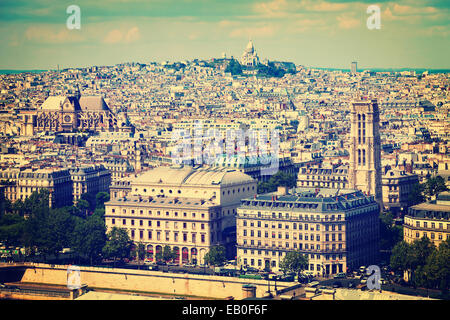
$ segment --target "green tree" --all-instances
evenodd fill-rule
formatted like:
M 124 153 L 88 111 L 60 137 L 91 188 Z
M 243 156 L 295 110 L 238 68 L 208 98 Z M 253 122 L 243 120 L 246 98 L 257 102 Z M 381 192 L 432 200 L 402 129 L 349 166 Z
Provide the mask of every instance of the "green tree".
M 436 249 L 433 243 L 426 237 L 423 237 L 419 239 L 414 241 L 411 245 L 411 250 L 409 251 L 411 259 L 411 267 L 414 269 L 420 266 L 424 266 L 427 262 L 427 260 L 431 253 Z
M 99 218 L 104 219 L 105 213 L 105 209 L 103 208 L 96 208 L 94 211 L 92 216 L 95 216 Z
M 380 215 L 380 250 L 391 250 L 395 244 L 402 240 L 403 236 L 403 232 L 402 227 L 395 225 L 393 218 L 395 218 L 391 212 L 382 212 Z
M 433 251 L 428 258 L 427 263 L 424 269 L 427 276 L 428 286 L 434 288 L 438 288 L 446 293 L 450 287 L 450 263 L 449 265 L 450 257 L 450 238 L 447 238 L 447 240 L 440 243 L 438 249 Z
M 266 182 L 260 182 L 258 185 L 257 192 L 260 193 L 264 193 L 273 192 L 277 190 L 278 186 L 286 186 L 289 188 L 295 187 L 297 182 L 297 178 L 295 175 L 286 173 L 281 171 L 280 171 L 275 174 L 276 175 L 271 176 L 269 180 Z
M 105 204 L 105 203 L 109 201 L 110 200 L 110 196 L 109 193 L 105 192 L 98 192 L 96 196 L 96 208 L 103 208 L 104 210 Z
M 1 192 L 0 195 L 0 220 L 6 213 L 10 213 L 12 209 L 12 203 L 8 199 L 7 200 Z
M 64 209 L 53 209 L 48 211 L 34 212 L 25 223 L 25 244 L 29 247 L 34 247 L 47 256 L 52 254 L 55 255 L 64 248 L 70 246 L 71 239 L 71 235 L 75 226 L 74 218 Z
M 209 251 L 205 254 L 204 259 L 205 263 L 214 266 L 219 265 L 226 261 L 226 250 L 224 246 L 223 246 L 217 245 L 219 246 L 212 246 Z
M 416 240 L 409 244 L 404 241 L 397 243 L 392 250 L 391 259 L 391 266 L 393 270 L 405 272 L 408 274 L 408 278 L 411 283 L 416 286 L 426 286 L 428 283 L 427 267 L 426 266 L 436 249 L 433 243 L 426 237 L 422 237 L 421 239 Z
M 424 184 L 416 183 L 412 188 L 408 196 L 408 203 L 410 206 L 425 202 L 426 200 L 426 196 L 425 198 L 424 191 L 425 189 Z
M 83 217 L 87 216 L 87 213 L 90 208 L 90 205 L 88 201 L 83 199 L 79 199 L 76 203 L 75 207 L 76 207 L 77 210 L 79 215 Z
M 138 264 L 138 268 L 140 268 L 140 264 L 142 260 L 144 260 L 146 255 L 145 244 L 141 242 L 140 242 L 135 246 L 133 246 L 132 256 L 135 258 Z
M 107 233 L 107 240 L 105 245 L 102 251 L 105 257 L 114 259 L 114 264 L 117 259 L 124 260 L 122 259 L 130 258 L 131 256 L 132 241 L 130 239 L 127 230 L 122 228 L 114 227 Z
M 80 255 L 89 259 L 91 264 L 100 260 L 103 248 L 106 244 L 106 228 L 104 220 L 94 215 L 86 219 L 78 218 L 77 220 L 71 240 L 72 249 Z
M 4 243 L 8 246 L 23 246 L 23 236 L 26 222 L 24 218 L 17 214 L 13 213 L 8 213 L 0 216 L 0 242 Z
M 164 246 L 162 255 L 162 259 L 167 262 L 173 260 L 175 258 L 175 254 L 172 250 L 170 246 L 166 245 L 167 246 Z
M 427 180 L 424 185 L 424 195 L 430 199 L 432 197 L 443 191 L 447 191 L 448 189 L 446 186 L 445 181 L 441 176 L 438 176 L 427 179 Z
M 12 204 L 12 210 L 22 216 L 31 216 L 35 215 L 48 213 L 50 209 L 49 206 L 49 200 L 50 194 L 47 189 L 40 189 L 39 191 L 35 191 L 28 197 L 24 200 L 18 200 Z
M 408 272 L 410 274 L 412 266 L 410 254 L 411 247 L 406 241 L 401 241 L 393 247 L 390 259 L 390 263 L 391 267 L 394 271 Z
M 233 75 L 241 75 L 242 73 L 242 68 L 240 64 L 237 60 L 233 59 L 231 59 L 228 65 L 225 70 L 225 72 L 230 73 Z
M 91 193 L 84 193 L 80 196 L 80 200 L 83 200 L 88 202 L 89 206 L 88 205 L 89 210 L 93 211 L 95 209 L 96 205 L 96 195 L 94 195 Z
M 295 272 L 298 276 L 308 265 L 308 259 L 307 255 L 303 255 L 299 250 L 297 251 L 291 251 L 287 252 L 280 264 L 280 268 L 283 272 L 285 274 L 291 272 Z

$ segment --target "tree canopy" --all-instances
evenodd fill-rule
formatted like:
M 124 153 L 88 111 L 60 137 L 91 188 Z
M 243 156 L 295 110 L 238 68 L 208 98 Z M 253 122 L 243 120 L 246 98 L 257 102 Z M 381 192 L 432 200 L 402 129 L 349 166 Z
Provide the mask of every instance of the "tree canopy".
M 107 234 L 106 238 L 107 238 L 105 246 L 103 248 L 103 253 L 106 258 L 111 258 L 115 260 L 119 259 L 120 260 L 126 259 L 131 257 L 131 249 L 133 244 L 129 237 L 128 232 L 124 228 L 113 227 Z
M 445 291 L 449 290 L 450 280 L 450 267 L 448 262 L 450 261 L 450 237 L 445 241 L 441 242 L 438 248 L 425 236 L 409 244 L 404 241 L 400 242 L 393 248 L 390 263 L 393 270 L 404 272 L 408 273 L 411 283 L 415 286 L 419 286 L 431 288 L 438 288 Z
M 281 171 L 278 171 L 277 173 L 270 177 L 270 179 L 266 182 L 262 182 L 258 183 L 257 192 L 260 193 L 264 193 L 273 192 L 277 190 L 278 186 L 286 186 L 289 188 L 295 187 L 297 182 L 297 178 L 295 175 L 286 173 Z
M 212 246 L 209 251 L 205 254 L 204 260 L 206 264 L 213 265 L 213 266 L 222 264 L 222 263 L 226 261 L 226 251 L 225 247 L 221 246 Z
M 280 263 L 280 268 L 285 274 L 291 272 L 299 274 L 303 270 L 308 266 L 308 259 L 307 255 L 303 255 L 299 250 L 295 251 L 291 251 L 287 252 L 285 256 L 281 262 Z

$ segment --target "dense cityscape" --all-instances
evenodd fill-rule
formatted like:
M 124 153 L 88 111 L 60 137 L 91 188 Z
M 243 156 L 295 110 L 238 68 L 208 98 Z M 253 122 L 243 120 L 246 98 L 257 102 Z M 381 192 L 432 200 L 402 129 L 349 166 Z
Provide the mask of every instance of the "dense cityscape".
M 27 300 L 52 299 L 74 300 L 135 299 L 150 300 L 195 299 L 338 300 L 448 300 L 450 284 L 450 128 L 448 117 L 450 106 L 450 72 L 414 69 L 390 70 L 360 68 L 357 61 L 348 61 L 348 69 L 317 68 L 286 61 L 268 60 L 255 39 L 248 39 L 238 57 L 223 53 L 217 58 L 70 67 L 0 74 L 0 299 Z

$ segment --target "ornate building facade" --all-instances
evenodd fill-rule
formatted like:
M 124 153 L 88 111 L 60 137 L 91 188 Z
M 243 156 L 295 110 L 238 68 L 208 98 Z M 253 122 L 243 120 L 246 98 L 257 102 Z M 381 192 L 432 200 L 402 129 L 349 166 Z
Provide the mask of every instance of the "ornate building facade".
M 117 127 L 117 119 L 101 96 L 81 96 L 78 94 L 74 96 L 49 96 L 40 107 L 32 114 L 28 112 L 22 116 L 23 128 L 20 132 L 24 135 L 31 135 L 37 132 L 49 131 L 52 132 L 72 132 L 77 130 L 88 131 L 114 131 Z
M 153 260 L 158 259 L 164 247 L 169 245 L 176 254 L 175 263 L 182 263 L 193 262 L 199 264 L 203 263 L 204 256 L 209 250 L 211 246 L 222 245 L 226 248 L 228 259 L 236 256 L 235 248 L 236 238 L 236 211 L 242 199 L 247 198 L 256 194 L 257 182 L 248 175 L 233 169 L 209 167 L 193 167 L 180 165 L 169 167 L 161 166 L 148 171 L 120 185 L 116 182 L 111 189 L 111 200 L 105 204 L 105 222 L 109 231 L 114 226 L 128 229 L 131 241 L 144 243 L 149 258 Z
M 309 262 L 305 270 L 315 275 L 325 276 L 358 269 L 362 265 L 369 265 L 377 262 L 379 247 L 379 223 L 378 219 L 379 207 L 373 196 L 366 195 L 359 190 L 323 188 L 295 188 L 288 191 L 284 188 L 279 188 L 277 192 L 256 195 L 242 200 L 241 206 L 237 209 L 237 262 L 239 267 L 245 265 L 263 270 L 280 271 L 280 265 L 287 253 L 293 251 L 299 251 L 308 257 Z
M 349 173 L 349 188 L 353 189 L 357 189 L 374 196 L 376 201 L 382 206 L 382 200 L 381 155 L 381 149 L 379 129 L 379 109 L 376 99 L 369 101 L 354 102 L 352 105 L 351 116 L 350 150 Z
M 246 48 L 243 53 L 241 60 L 241 64 L 244 66 L 248 66 L 253 67 L 257 66 L 259 63 L 259 58 L 254 48 L 252 41 L 250 40 Z

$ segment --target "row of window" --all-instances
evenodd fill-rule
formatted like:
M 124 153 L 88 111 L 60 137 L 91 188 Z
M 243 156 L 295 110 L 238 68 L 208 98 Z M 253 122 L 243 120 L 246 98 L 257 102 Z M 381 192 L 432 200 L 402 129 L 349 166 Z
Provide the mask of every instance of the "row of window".
M 311 180 L 316 180 L 321 181 L 319 180 L 328 181 L 341 181 L 341 177 L 339 176 L 335 177 L 337 176 L 323 175 L 312 175 L 311 178 Z M 342 182 L 347 181 L 347 179 L 346 177 L 342 177 Z M 306 180 L 310 180 L 310 176 L 306 176 Z M 301 180 L 301 178 L 298 179 Z
M 247 233 L 247 229 L 243 229 L 243 236 L 246 237 L 248 236 L 253 237 L 261 238 L 262 236 L 262 231 L 260 230 L 250 230 Z M 332 233 L 330 238 L 330 234 L 325 234 L 325 241 L 342 241 L 342 233 L 338 233 L 337 236 L 337 240 L 336 238 L 336 234 Z M 314 241 L 314 234 L 305 234 L 304 236 L 304 240 L 306 241 L 311 240 L 309 241 Z M 275 239 L 276 237 L 277 239 L 276 232 L 272 231 L 271 234 L 271 238 Z M 284 239 L 290 239 L 290 233 L 286 231 Z M 268 231 L 264 231 L 264 238 L 269 238 L 269 233 Z M 298 240 L 303 240 L 303 234 L 299 232 L 298 236 Z M 315 237 L 315 241 L 320 241 L 320 235 L 316 233 Z M 283 239 L 283 235 L 282 232 L 278 232 L 278 239 Z M 297 235 L 296 233 L 292 233 L 293 240 L 297 240 Z
M 315 224 L 317 225 L 312 224 L 310 225 L 306 223 L 304 224 L 298 223 L 292 223 L 292 229 L 295 230 L 304 230 L 313 230 L 320 231 L 320 224 Z M 242 220 L 242 226 L 247 227 L 247 226 L 252 227 L 259 227 L 259 229 L 262 225 L 262 221 L 256 221 L 256 223 L 252 220 Z M 329 225 L 325 225 L 324 227 L 325 231 L 341 231 L 344 227 L 340 224 L 331 224 Z M 284 225 L 284 229 L 290 229 L 290 224 L 285 223 L 287 224 L 278 223 L 278 224 L 273 223 L 270 225 L 273 230 L 277 227 L 279 228 L 277 229 L 283 229 L 283 225 Z M 264 223 L 264 228 L 269 228 L 269 224 L 268 223 Z
M 302 214 L 296 215 L 291 215 L 291 214 L 287 212 L 283 214 L 283 213 L 279 212 L 277 216 L 277 212 L 272 212 L 272 216 L 271 214 L 272 219 L 296 219 L 301 220 L 322 221 L 341 221 L 341 216 L 340 214 L 336 216 L 334 214 L 330 215 L 326 215 L 321 219 L 320 215 L 316 215 L 314 218 L 314 215 L 308 216 L 309 215 L 305 214 L 304 218 Z M 254 217 L 261 218 L 266 218 L 270 217 L 270 214 L 259 212 L 256 213 L 258 214 L 250 213 L 249 215 Z M 243 210 L 243 216 L 247 216 L 247 211 Z
M 170 237 L 170 232 L 166 231 L 165 233 L 158 231 L 155 232 L 151 230 L 147 231 L 147 236 L 145 239 L 145 232 L 140 229 L 138 235 L 136 235 L 136 231 L 132 228 L 130 231 L 130 237 L 134 240 L 138 236 L 140 241 L 141 240 L 171 241 L 178 242 L 180 241 L 185 242 L 191 241 L 189 242 L 196 243 L 197 241 L 197 234 L 192 232 L 189 241 L 188 233 L 182 233 L 180 238 L 178 232 L 173 232 L 173 238 Z M 200 243 L 206 243 L 206 234 L 200 234 Z M 152 237 L 155 235 L 155 238 Z
M 248 259 L 249 258 L 244 258 L 243 260 L 243 264 L 246 265 L 249 263 L 250 266 L 255 267 L 257 266 L 259 268 L 267 267 L 268 261 L 263 263 L 262 259 L 257 259 L 257 260 L 252 258 Z M 323 271 L 324 266 L 320 264 L 308 264 L 305 269 L 309 271 Z M 275 260 L 271 260 L 270 263 L 270 267 L 274 267 L 273 268 L 277 267 L 277 261 Z M 342 264 L 337 264 L 338 268 L 337 267 L 337 272 L 343 272 L 343 268 Z M 327 265 L 327 266 L 329 270 L 329 265 Z M 330 271 L 328 270 L 327 274 Z
M 313 259 L 320 260 L 322 256 L 323 257 L 327 260 L 341 260 L 345 257 L 344 256 L 343 254 L 322 254 L 307 253 L 303 254 L 305 255 L 311 260 L 315 260 Z M 245 256 L 246 255 L 248 254 L 253 256 L 256 255 L 262 255 L 264 251 L 265 256 L 271 255 L 273 256 L 277 256 L 277 254 L 280 258 L 285 254 L 281 251 L 257 250 L 251 250 L 243 249 L 242 252 Z
M 277 246 L 275 242 L 272 242 L 271 245 L 273 247 L 285 248 L 289 249 L 292 248 L 298 250 L 321 250 L 321 245 L 319 244 L 310 244 L 298 243 L 296 242 L 292 243 L 292 247 L 290 242 L 285 242 L 283 247 L 283 242 L 279 241 Z M 256 241 L 257 240 L 253 240 L 247 241 L 249 240 L 246 239 L 242 240 L 242 245 L 248 245 L 253 246 L 262 247 L 262 243 L 260 240 Z M 342 243 L 337 244 L 333 243 L 331 246 L 327 244 L 324 249 L 325 250 L 340 250 L 338 251 L 344 250 L 344 247 Z
M 438 233 L 436 238 L 436 233 L 430 232 L 430 239 L 433 240 L 443 240 L 443 235 L 442 233 Z M 428 233 L 427 232 L 423 232 L 422 236 L 419 232 L 416 232 L 415 235 L 415 237 L 419 239 L 423 237 L 428 237 Z M 446 237 L 446 239 L 450 239 L 450 234 L 447 234 Z M 411 237 L 412 236 L 412 232 L 408 232 L 407 234 Z
M 345 183 L 338 183 L 338 181 L 335 185 L 335 182 L 329 182 L 313 181 L 306 181 L 307 182 L 301 181 L 300 184 L 302 187 L 305 186 L 324 186 L 335 188 L 336 187 L 346 188 L 347 184 Z M 310 184 L 310 182 L 311 182 L 311 185 Z
M 437 223 L 438 222 L 420 221 L 415 221 L 415 227 L 419 227 L 437 229 L 441 229 L 443 230 L 445 226 L 447 230 L 450 230 L 450 223 L 445 223 L 445 224 L 441 222 Z M 408 218 L 405 222 L 410 225 L 413 226 L 413 223 Z
M 177 212 L 174 212 L 173 215 L 174 217 L 193 218 L 197 218 L 199 217 L 203 219 L 207 216 L 203 213 L 202 213 L 198 216 L 197 214 L 193 212 L 189 214 L 185 212 L 184 211 L 182 215 Z M 154 214 L 157 216 L 161 216 L 170 217 L 172 216 L 168 210 L 164 213 L 160 212 L 162 211 L 157 211 L 155 212 L 151 210 L 147 210 L 147 215 L 151 216 Z M 135 214 L 139 213 L 140 215 L 144 215 L 144 210 L 140 209 L 139 210 L 135 209 L 130 209 L 128 212 L 127 209 L 122 209 L 122 214 L 127 214 L 127 212 L 132 213 L 130 214 Z M 112 213 L 120 213 L 119 211 L 112 207 L 111 212 Z
M 169 229 L 171 228 L 171 224 L 173 224 L 173 229 L 178 229 L 181 225 L 183 229 L 187 229 L 188 227 L 188 223 L 175 221 L 174 222 L 168 221 L 164 221 L 164 224 L 160 221 L 157 221 L 147 220 L 147 226 L 150 227 L 156 227 L 158 228 L 163 226 L 164 225 L 164 228 Z M 197 223 L 193 222 L 194 223 L 189 223 L 192 230 L 196 230 Z M 135 225 L 135 220 L 133 219 L 128 219 L 130 221 L 130 225 L 133 226 Z M 116 219 L 112 217 L 111 222 L 112 225 L 116 225 Z M 125 226 L 127 225 L 127 219 L 123 219 L 122 220 L 122 225 Z M 203 230 L 205 229 L 205 225 L 204 223 L 200 223 L 200 229 Z M 139 222 L 139 226 L 144 226 L 144 220 L 138 220 Z

